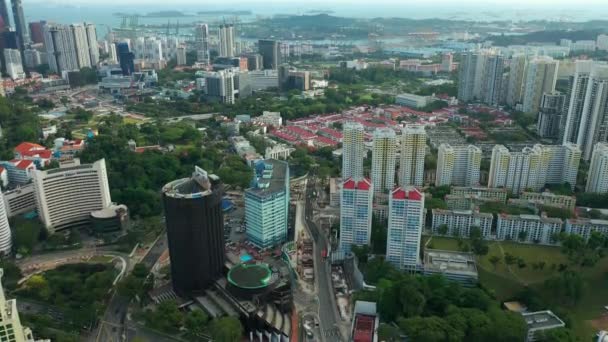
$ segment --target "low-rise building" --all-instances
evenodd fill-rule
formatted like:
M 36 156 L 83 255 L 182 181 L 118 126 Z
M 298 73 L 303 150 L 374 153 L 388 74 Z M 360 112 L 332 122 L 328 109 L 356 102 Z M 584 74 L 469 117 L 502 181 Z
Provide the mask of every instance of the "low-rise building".
M 507 190 L 503 188 L 496 188 L 474 187 L 451 187 L 451 195 L 474 195 L 480 198 L 494 199 L 502 202 L 500 203 L 506 203 L 507 197 Z
M 404 106 L 416 109 L 424 107 L 433 101 L 433 98 L 430 96 L 423 96 L 412 94 L 407 93 L 403 93 L 395 96 L 395 103 Z
M 296 149 L 292 147 L 284 144 L 277 144 L 271 147 L 267 147 L 265 151 L 265 156 L 264 154 L 265 159 L 279 159 L 286 160 L 291 154 Z
M 565 225 L 565 232 L 569 234 L 574 234 L 578 235 L 582 237 L 586 240 L 590 237 L 592 232 L 596 231 L 601 233 L 605 236 L 608 236 L 608 220 L 590 219 L 582 218 L 577 219 L 570 219 L 566 220 Z
M 35 211 L 37 208 L 35 192 L 35 188 L 32 182 L 5 192 L 4 195 L 5 206 L 7 215 L 9 218 L 18 215 Z
M 257 117 L 253 117 L 253 122 L 263 124 L 277 128 L 281 127 L 282 126 L 282 122 L 281 113 L 277 112 L 263 111 L 262 115 Z
M 374 342 L 378 341 L 378 329 L 380 321 L 375 302 L 360 301 L 356 301 L 354 308 L 351 332 L 351 337 L 350 341 L 357 342 Z
M 563 222 L 557 218 L 549 218 L 544 216 L 532 215 L 524 215 L 526 214 L 517 215 L 499 214 L 497 218 L 497 240 L 513 240 L 523 242 L 544 244 L 549 245 L 555 243 L 554 239 L 555 235 L 561 232 Z
M 466 253 L 440 250 L 426 249 L 424 252 L 424 256 L 423 271 L 425 275 L 435 275 L 440 274 L 450 280 L 458 282 L 465 286 L 476 286 L 478 279 L 478 274 L 474 255 L 470 253 Z
M 524 200 L 532 204 L 539 206 L 548 206 L 562 208 L 566 208 L 570 210 L 574 210 L 576 203 L 576 198 L 573 196 L 558 195 L 547 191 L 541 193 L 529 192 L 523 192 L 520 196 L 520 200 Z
M 432 209 L 432 227 L 433 233 L 443 235 L 439 228 L 443 225 L 447 226 L 447 232 L 444 233 L 445 235 L 466 237 L 470 236 L 471 226 L 479 227 L 483 238 L 489 238 L 492 229 L 493 215 L 486 213 L 481 213 L 470 210 L 452 210 Z
M 544 311 L 530 312 L 521 313 L 523 317 L 526 322 L 528 331 L 527 333 L 525 342 L 533 342 L 539 340 L 541 332 L 552 329 L 561 328 L 565 327 L 565 323 L 557 316 L 553 312 L 549 310 Z
M 485 197 L 481 197 L 477 195 L 472 194 L 462 195 L 455 195 L 449 194 L 444 197 L 444 200 L 449 210 L 472 210 L 488 202 L 503 203 L 502 201 L 498 199 Z
M 340 205 L 340 198 L 341 194 L 340 194 L 342 186 L 342 182 L 341 178 L 330 178 L 329 186 L 330 190 L 330 206 L 335 207 L 339 207 Z

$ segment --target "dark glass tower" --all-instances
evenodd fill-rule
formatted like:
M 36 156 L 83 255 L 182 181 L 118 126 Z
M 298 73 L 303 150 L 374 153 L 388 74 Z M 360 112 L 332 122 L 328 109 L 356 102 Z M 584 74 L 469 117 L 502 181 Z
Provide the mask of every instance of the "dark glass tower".
M 224 264 L 224 249 L 223 214 L 221 206 L 223 194 L 223 185 L 217 176 L 209 174 L 196 166 L 192 177 L 174 181 L 165 185 L 162 189 L 170 256 L 173 287 L 176 293 L 181 296 L 187 296 L 203 292 L 221 275 Z
M 277 69 L 279 64 L 281 64 L 281 57 L 279 43 L 274 40 L 258 40 L 258 47 L 259 53 L 262 57 L 263 69 Z
M 120 65 L 123 75 L 128 76 L 132 74 L 135 70 L 134 65 L 134 54 L 130 51 L 128 43 L 124 42 L 119 42 L 121 43 L 116 43 L 116 49 Z
M 27 25 L 25 21 L 25 18 L 22 5 L 21 0 L 11 0 L 12 5 L 12 9 L 14 20 L 15 31 L 16 31 L 19 38 L 20 49 L 23 56 L 23 50 L 26 45 L 30 43 L 30 40 Z
M 8 0 L 0 0 L 0 16 L 2 20 L 2 22 L 0 26 L 0 30 L 5 31 L 3 30 L 7 30 L 10 26 L 10 21 L 7 3 L 5 2 Z

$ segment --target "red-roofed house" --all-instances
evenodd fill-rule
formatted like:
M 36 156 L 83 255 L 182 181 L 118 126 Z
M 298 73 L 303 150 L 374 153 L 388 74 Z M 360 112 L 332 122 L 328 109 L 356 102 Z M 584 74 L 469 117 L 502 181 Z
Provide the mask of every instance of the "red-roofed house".
M 346 253 L 350 252 L 353 245 L 368 245 L 370 241 L 371 231 L 373 187 L 371 181 L 367 178 L 357 179 L 349 178 L 343 182 L 341 194 L 341 209 L 339 252 Z
M 386 260 L 401 270 L 416 271 L 420 264 L 420 243 L 422 232 L 424 225 L 424 195 L 421 191 L 414 187 L 397 187 L 391 193 L 389 198 L 388 229 Z
M 38 144 L 33 143 L 29 142 L 23 142 L 14 148 L 14 153 L 15 159 L 24 160 L 30 160 L 36 163 L 37 167 L 42 167 L 46 166 L 50 163 L 52 156 L 52 152 L 45 147 Z
M 14 159 L 10 161 L 0 161 L 1 166 L 6 169 L 8 178 L 8 182 L 12 184 L 24 184 L 28 183 L 32 179 L 33 173 L 36 169 L 36 166 L 32 160 L 26 160 Z

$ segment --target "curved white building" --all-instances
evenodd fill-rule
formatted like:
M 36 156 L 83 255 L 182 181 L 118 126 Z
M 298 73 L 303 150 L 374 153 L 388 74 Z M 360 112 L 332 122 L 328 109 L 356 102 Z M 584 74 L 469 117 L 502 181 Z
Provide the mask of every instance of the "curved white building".
M 0 254 L 8 255 L 11 251 L 12 245 L 12 238 L 6 210 L 3 194 L 0 193 Z
M 108 207 L 111 203 L 105 160 L 101 159 L 91 164 L 80 165 L 77 161 L 74 166 L 43 171 L 37 170 L 34 175 L 34 182 L 36 189 L 36 197 L 39 215 L 47 230 L 53 232 L 88 224 L 91 212 Z

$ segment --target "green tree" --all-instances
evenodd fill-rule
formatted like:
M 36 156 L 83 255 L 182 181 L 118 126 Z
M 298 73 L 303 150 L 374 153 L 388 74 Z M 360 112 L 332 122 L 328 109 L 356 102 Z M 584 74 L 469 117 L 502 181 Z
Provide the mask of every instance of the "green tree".
M 497 266 L 501 261 L 501 259 L 500 257 L 496 255 L 492 255 L 489 259 L 490 263 L 493 265 L 494 270 L 496 270 Z
M 184 320 L 184 327 L 190 335 L 195 336 L 201 336 L 205 332 L 209 319 L 209 317 L 201 310 L 194 310 L 189 312 L 186 316 Z
M 437 227 L 437 231 L 439 235 L 447 235 L 449 228 L 447 224 L 442 224 Z
M 538 333 L 541 335 L 537 337 L 537 341 L 546 342 L 575 342 L 579 341 L 575 334 L 570 329 L 566 328 L 558 328 L 554 329 L 544 330 Z
M 237 342 L 241 340 L 243 333 L 243 328 L 240 321 L 234 317 L 221 317 L 223 318 L 216 319 L 212 321 L 210 330 L 212 338 L 216 341 L 221 342 Z

